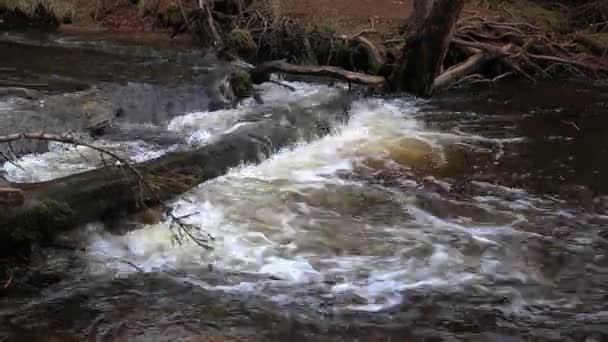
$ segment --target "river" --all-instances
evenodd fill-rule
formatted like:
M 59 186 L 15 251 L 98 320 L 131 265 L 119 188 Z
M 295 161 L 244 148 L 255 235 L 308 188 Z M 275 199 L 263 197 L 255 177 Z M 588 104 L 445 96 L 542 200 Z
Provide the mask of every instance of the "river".
M 32 263 L 31 285 L 25 284 L 0 300 L 0 341 L 356 341 L 602 341 L 608 339 L 608 138 L 608 92 L 605 86 L 570 82 L 530 84 L 519 83 L 458 90 L 428 102 L 405 95 L 385 98 L 350 96 L 347 120 L 336 121 L 326 134 L 280 150 L 259 164 L 237 166 L 223 176 L 196 187 L 168 204 L 172 213 L 157 223 L 145 224 L 135 218 L 112 223 L 92 223 L 60 239 L 72 248 L 45 248 Z M 243 123 L 238 120 L 260 107 L 249 99 L 233 109 L 208 112 L 204 78 L 219 67 L 212 58 L 154 48 L 155 55 L 142 56 L 141 48 L 87 42 L 73 43 L 75 37 L 21 37 L 0 44 L 0 74 L 16 82 L 40 82 L 47 85 L 34 100 L 10 95 L 0 98 L 1 132 L 42 126 L 51 131 L 82 130 L 84 122 L 66 116 L 65 109 L 79 109 L 91 101 L 125 109 L 116 130 L 96 142 L 136 161 L 157 158 L 168 151 L 199 147 Z M 11 181 L 34 182 L 56 178 L 103 165 L 99 156 L 87 149 L 55 144 L 3 165 L 5 175 Z M 261 94 L 267 110 L 297 110 L 343 96 L 347 89 L 319 83 L 285 80 L 295 91 L 274 84 L 262 86 Z M 209 250 L 187 239 L 177 242 L 171 217 L 179 217 L 203 236 L 211 235 Z

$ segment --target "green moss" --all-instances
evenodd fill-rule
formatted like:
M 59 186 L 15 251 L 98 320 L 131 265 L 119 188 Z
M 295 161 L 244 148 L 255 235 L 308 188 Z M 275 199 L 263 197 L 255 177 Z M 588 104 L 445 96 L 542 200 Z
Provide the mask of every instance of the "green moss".
M 243 98 L 248 97 L 253 95 L 253 84 L 251 76 L 247 71 L 242 70 L 238 70 L 233 72 L 230 78 L 230 85 L 233 91 L 234 95 L 238 98 Z
M 372 53 L 368 54 L 368 67 L 366 71 L 368 73 L 374 75 L 378 75 L 382 69 L 383 68 L 383 64 L 375 58 L 370 54 Z
M 73 211 L 67 204 L 51 200 L 44 200 L 34 206 L 21 209 L 16 213 L 14 221 L 16 225 L 11 231 L 11 237 L 17 242 L 33 242 L 47 239 L 58 232 L 63 231 L 74 225 L 75 221 L 75 216 Z
M 251 35 L 249 31 L 241 29 L 233 29 L 229 34 L 226 41 L 226 44 L 229 49 L 235 52 L 239 55 L 247 58 L 254 56 L 257 50 L 257 45 Z

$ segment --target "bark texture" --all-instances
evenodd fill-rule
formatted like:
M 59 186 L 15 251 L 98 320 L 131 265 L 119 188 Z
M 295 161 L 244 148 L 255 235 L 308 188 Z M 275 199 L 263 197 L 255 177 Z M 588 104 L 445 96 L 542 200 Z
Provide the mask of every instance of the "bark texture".
M 398 75 L 394 75 L 399 88 L 423 97 L 428 97 L 432 95 L 435 76 L 439 74 L 452 37 L 455 26 L 464 5 L 464 0 L 434 0 L 427 16 L 426 13 L 428 4 L 416 4 L 420 1 L 415 1 L 414 21 L 419 23 L 407 39 L 400 67 L 395 70 Z

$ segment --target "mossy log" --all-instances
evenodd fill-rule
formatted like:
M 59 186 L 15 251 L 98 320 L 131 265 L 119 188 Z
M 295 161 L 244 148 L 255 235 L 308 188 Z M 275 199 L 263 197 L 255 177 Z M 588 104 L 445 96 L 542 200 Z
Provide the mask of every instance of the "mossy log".
M 169 153 L 157 159 L 127 166 L 109 166 L 45 182 L 30 184 L 10 184 L 11 188 L 21 190 L 23 195 L 23 203 L 19 205 L 0 204 L 0 240 L 4 253 L 40 241 L 48 240 L 58 233 L 91 221 L 101 221 L 126 213 L 132 213 L 169 199 L 203 182 L 221 175 L 240 164 L 258 162 L 273 152 L 299 140 L 328 132 L 328 127 L 337 119 L 343 119 L 349 101 L 348 94 L 326 103 L 302 109 L 286 108 L 269 110 L 262 108 L 258 112 L 248 115 L 237 128 L 220 136 L 212 142 L 196 150 Z

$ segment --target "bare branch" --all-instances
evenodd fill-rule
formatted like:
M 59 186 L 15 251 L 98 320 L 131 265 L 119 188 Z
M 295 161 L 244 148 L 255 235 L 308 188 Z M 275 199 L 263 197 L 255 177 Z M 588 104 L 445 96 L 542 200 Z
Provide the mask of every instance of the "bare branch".
M 77 146 L 83 146 L 107 155 L 111 157 L 127 167 L 142 180 L 144 176 L 136 169 L 132 166 L 130 162 L 107 149 L 90 144 L 68 135 L 59 135 L 39 132 L 37 133 L 18 133 L 0 136 L 0 143 L 8 143 L 11 148 L 11 143 L 20 140 L 32 140 L 51 141 L 74 145 Z

